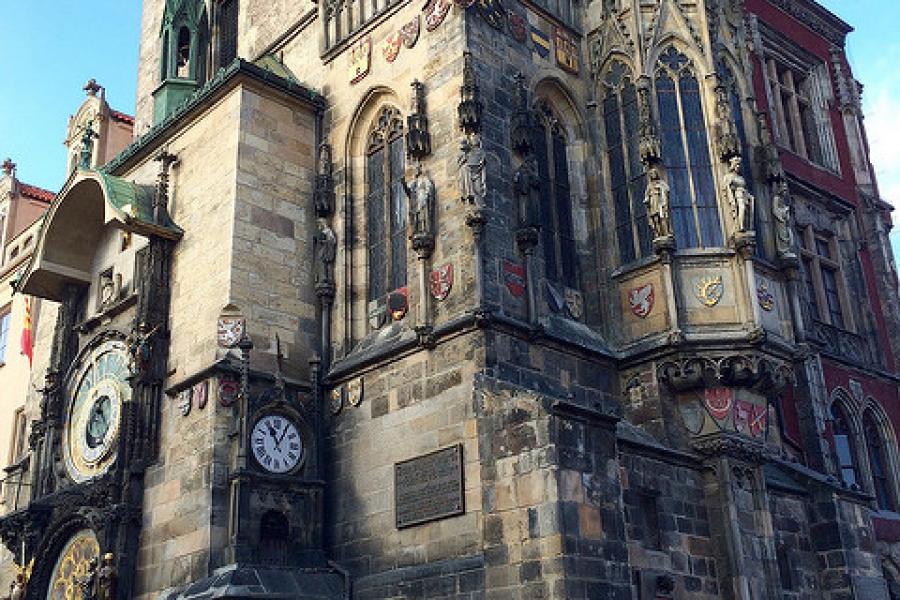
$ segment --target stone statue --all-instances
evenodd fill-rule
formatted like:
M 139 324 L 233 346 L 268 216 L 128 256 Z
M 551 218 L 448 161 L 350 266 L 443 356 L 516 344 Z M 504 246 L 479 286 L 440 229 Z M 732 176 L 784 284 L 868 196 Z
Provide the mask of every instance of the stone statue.
M 518 168 L 514 176 L 514 187 L 518 212 L 518 227 L 539 227 L 540 221 L 540 186 L 537 163 L 533 156 L 528 155 Z
M 332 155 L 331 146 L 326 143 L 322 143 L 319 148 L 318 162 L 315 192 L 315 209 L 318 216 L 328 216 L 332 214 L 334 201 Z
M 82 600 L 97 600 L 98 561 L 97 557 L 92 557 L 88 564 L 86 575 L 77 582 L 80 589 Z
M 86 125 L 81 140 L 81 146 L 79 164 L 79 168 L 86 170 L 91 168 L 92 157 L 93 153 L 93 142 L 95 138 L 99 137 L 93 128 L 93 121 L 89 121 Z
M 735 220 L 738 231 L 743 232 L 752 231 L 753 223 L 754 197 L 747 191 L 747 182 L 740 173 L 742 160 L 740 156 L 733 156 L 729 162 L 729 170 L 723 181 L 723 189 L 731 207 L 732 215 Z
M 648 184 L 645 192 L 644 203 L 647 209 L 649 224 L 656 238 L 663 238 L 672 235 L 672 229 L 669 206 L 670 192 L 670 186 L 661 177 L 658 166 L 654 165 L 648 169 Z
M 458 157 L 459 173 L 459 185 L 461 199 L 468 204 L 472 204 L 477 208 L 483 208 L 486 195 L 486 155 L 482 147 L 480 136 L 476 135 L 470 140 L 464 137 L 460 143 L 460 153 Z
M 318 218 L 319 231 L 315 237 L 316 253 L 316 283 L 321 284 L 329 284 L 334 282 L 334 265 L 336 257 L 336 235 L 325 218 Z
M 115 556 L 111 553 L 106 553 L 103 558 L 103 564 L 97 574 L 96 591 L 96 600 L 117 600 L 117 592 L 118 574 L 115 565 Z
M 151 338 L 160 330 L 160 324 L 150 330 L 147 323 L 143 322 L 127 336 L 125 341 L 127 350 L 129 357 L 129 367 L 130 373 L 134 376 L 143 376 L 146 372 L 151 355 L 152 349 Z
M 792 224 L 792 211 L 790 203 L 790 196 L 788 186 L 783 180 L 776 184 L 773 200 L 772 211 L 774 219 L 775 238 L 777 254 L 781 256 L 794 256 L 793 248 L 795 245 L 794 234 Z
M 412 228 L 412 237 L 430 237 L 434 235 L 434 226 L 433 219 L 435 199 L 435 187 L 431 180 L 422 171 L 421 164 L 417 164 L 415 168 L 415 178 L 410 182 L 403 181 L 403 185 L 409 200 L 409 218 Z

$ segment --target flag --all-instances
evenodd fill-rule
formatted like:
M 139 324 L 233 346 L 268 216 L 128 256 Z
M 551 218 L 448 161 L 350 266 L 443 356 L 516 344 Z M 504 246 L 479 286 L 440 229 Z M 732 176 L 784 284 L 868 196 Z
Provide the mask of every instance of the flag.
M 27 296 L 25 299 L 25 315 L 21 338 L 21 350 L 22 354 L 27 356 L 29 360 L 29 366 L 31 366 L 33 355 L 32 319 L 31 308 L 31 299 Z

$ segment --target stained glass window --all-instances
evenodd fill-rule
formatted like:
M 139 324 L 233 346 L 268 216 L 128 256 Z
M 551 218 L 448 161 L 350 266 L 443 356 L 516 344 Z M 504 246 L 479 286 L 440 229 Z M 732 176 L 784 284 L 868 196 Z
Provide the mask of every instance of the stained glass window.
M 679 248 L 716 247 L 723 245 L 722 232 L 712 171 L 706 127 L 699 84 L 689 59 L 670 47 L 660 56 L 655 81 L 657 102 L 659 111 L 662 151 L 670 188 L 670 207 L 676 243 Z
M 548 106 L 543 105 L 537 111 L 533 145 L 541 182 L 541 238 L 544 254 L 546 277 L 551 281 L 572 287 L 577 287 L 577 255 L 573 224 L 569 173 L 566 149 L 566 138 L 559 123 Z
M 407 282 L 407 248 L 406 239 L 407 199 L 402 182 L 405 166 L 403 134 L 403 121 L 397 109 L 385 106 L 380 113 L 375 127 L 370 135 L 366 160 L 366 206 L 368 261 L 368 300 L 380 299 L 389 292 L 405 286 Z
M 626 264 L 651 253 L 651 236 L 647 220 L 646 208 L 643 202 L 646 185 L 646 174 L 639 156 L 639 113 L 636 87 L 624 65 L 618 62 L 613 64 L 605 80 L 606 94 L 603 104 L 604 125 L 610 176 L 609 180 L 610 192 L 615 212 L 616 233 L 620 262 Z

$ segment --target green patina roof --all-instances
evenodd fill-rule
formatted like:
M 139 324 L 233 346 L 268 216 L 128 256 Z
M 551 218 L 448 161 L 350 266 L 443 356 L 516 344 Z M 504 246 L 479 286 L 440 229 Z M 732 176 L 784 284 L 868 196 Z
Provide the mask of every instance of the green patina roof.
M 277 57 L 271 54 L 267 54 L 256 60 L 253 64 L 285 80 L 295 84 L 300 84 L 300 82 L 290 69 Z
M 100 179 L 105 190 L 105 197 L 110 206 L 116 211 L 123 222 L 134 227 L 139 230 L 162 232 L 161 230 L 168 232 L 168 237 L 174 236 L 180 237 L 183 232 L 172 220 L 167 211 L 162 211 L 161 222 L 157 222 L 154 218 L 154 209 L 153 204 L 156 192 L 155 186 L 142 185 L 99 171 L 93 171 Z

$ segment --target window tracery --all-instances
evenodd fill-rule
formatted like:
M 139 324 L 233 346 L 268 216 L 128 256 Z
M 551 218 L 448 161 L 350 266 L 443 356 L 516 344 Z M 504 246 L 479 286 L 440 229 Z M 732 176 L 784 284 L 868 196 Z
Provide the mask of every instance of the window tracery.
M 864 411 L 863 421 L 864 436 L 872 481 L 872 486 L 878 509 L 892 511 L 896 509 L 891 489 L 892 485 L 890 459 L 886 442 L 883 433 L 873 409 L 869 408 Z
M 551 281 L 575 288 L 577 284 L 577 259 L 571 199 L 571 188 L 567 154 L 567 137 L 560 122 L 549 104 L 542 100 L 537 103 L 534 110 L 533 151 L 537 165 L 541 191 L 541 237 L 544 253 L 546 278 Z
M 373 128 L 369 134 L 366 147 L 366 192 L 368 271 L 368 299 L 375 300 L 382 298 L 389 292 L 407 286 L 407 247 L 406 240 L 407 200 L 402 181 L 405 169 L 404 132 L 403 119 L 398 109 L 392 106 L 385 106 L 380 109 Z
M 626 264 L 652 253 L 651 234 L 647 221 L 647 210 L 643 200 L 647 184 L 647 175 L 640 157 L 640 121 L 637 89 L 631 72 L 623 63 L 615 61 L 604 80 L 603 114 L 606 150 L 610 173 L 608 187 L 615 211 L 616 234 L 621 264 Z
M 673 47 L 669 47 L 658 58 L 655 75 L 655 85 L 660 124 L 663 159 L 671 190 L 671 213 L 676 243 L 679 248 L 716 247 L 723 245 L 723 237 L 714 182 L 700 86 L 691 61 Z

